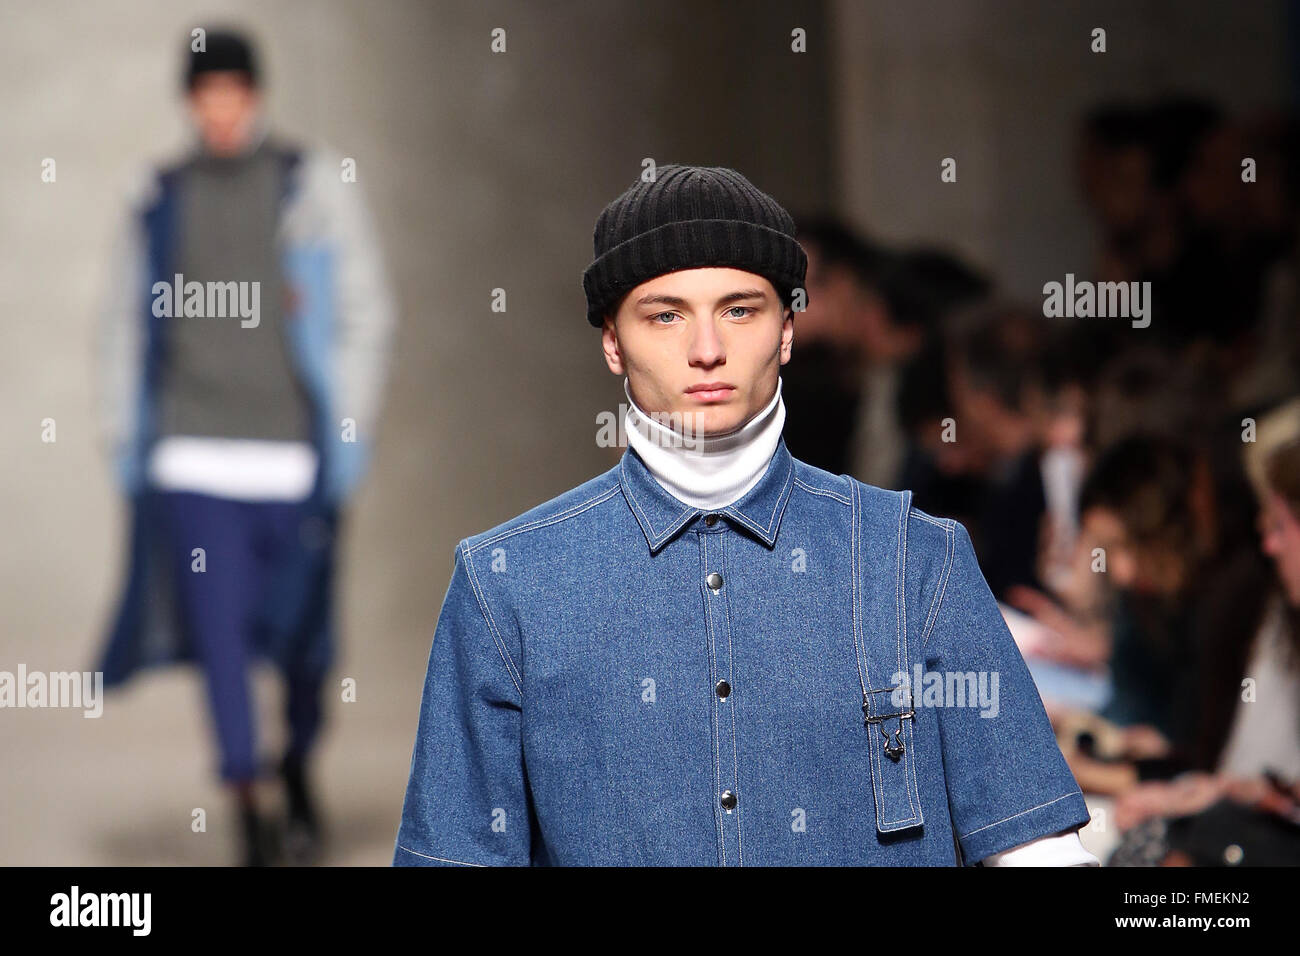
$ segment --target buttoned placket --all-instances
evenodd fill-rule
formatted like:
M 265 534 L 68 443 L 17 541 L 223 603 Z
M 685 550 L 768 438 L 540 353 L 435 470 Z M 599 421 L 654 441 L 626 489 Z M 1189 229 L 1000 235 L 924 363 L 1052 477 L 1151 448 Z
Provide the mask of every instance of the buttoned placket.
M 695 530 L 700 550 L 701 590 L 705 615 L 710 686 L 706 689 L 711 699 L 712 753 L 714 790 L 713 797 L 718 839 L 718 857 L 720 865 L 743 865 L 743 835 L 741 829 L 741 795 L 738 788 L 736 677 L 733 670 L 733 653 L 728 581 L 731 571 L 728 563 L 729 545 L 733 531 L 715 514 L 710 513 L 697 520 Z

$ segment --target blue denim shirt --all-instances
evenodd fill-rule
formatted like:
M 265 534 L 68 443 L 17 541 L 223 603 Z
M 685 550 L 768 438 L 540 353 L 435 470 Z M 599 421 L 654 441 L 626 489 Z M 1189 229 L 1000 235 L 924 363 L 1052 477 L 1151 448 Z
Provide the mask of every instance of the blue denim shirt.
M 910 493 L 885 491 L 795 460 L 781 440 L 761 480 L 736 503 L 711 514 L 685 504 L 663 489 L 631 448 L 610 471 L 491 530 L 460 541 L 431 649 L 394 865 L 955 865 L 955 837 L 967 865 L 1030 840 L 1087 823 L 1090 813 L 1057 744 L 1032 679 L 985 583 L 964 526 L 911 508 Z

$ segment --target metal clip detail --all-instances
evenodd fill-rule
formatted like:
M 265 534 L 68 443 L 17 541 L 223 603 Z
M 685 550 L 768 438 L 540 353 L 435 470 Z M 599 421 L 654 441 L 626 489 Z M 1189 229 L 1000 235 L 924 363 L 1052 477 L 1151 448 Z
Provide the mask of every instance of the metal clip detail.
M 905 753 L 905 745 L 901 738 L 903 728 L 902 720 L 914 717 L 914 709 L 910 706 L 905 711 L 875 716 L 870 715 L 869 700 L 870 694 L 897 690 L 897 687 L 888 687 L 872 691 L 868 691 L 862 706 L 866 726 L 872 723 L 881 724 L 880 730 L 886 741 L 885 750 L 886 755 L 896 761 Z M 891 733 L 883 725 L 883 721 L 891 718 L 898 718 L 898 729 Z

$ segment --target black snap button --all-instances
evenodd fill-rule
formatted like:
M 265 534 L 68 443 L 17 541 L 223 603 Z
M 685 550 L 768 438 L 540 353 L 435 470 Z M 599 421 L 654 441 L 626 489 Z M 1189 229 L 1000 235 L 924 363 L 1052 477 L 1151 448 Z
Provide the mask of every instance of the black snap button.
M 718 520 L 718 516 L 715 514 L 709 514 L 704 519 L 706 526 L 711 527 L 715 526 Z
M 715 691 L 718 697 L 725 700 L 729 695 L 731 691 L 731 687 L 725 679 L 717 682 L 715 686 Z
M 729 811 L 735 808 L 737 804 L 737 797 L 731 790 L 726 790 L 721 794 L 720 803 L 724 809 Z
M 716 591 L 721 589 L 723 585 L 723 578 L 718 572 L 711 572 L 707 575 L 706 582 L 709 588 Z

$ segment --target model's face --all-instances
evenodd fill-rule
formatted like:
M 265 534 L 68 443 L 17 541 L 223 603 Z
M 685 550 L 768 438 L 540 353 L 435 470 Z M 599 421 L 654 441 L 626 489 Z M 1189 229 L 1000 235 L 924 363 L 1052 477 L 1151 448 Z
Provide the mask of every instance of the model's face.
M 989 389 L 975 387 L 963 363 L 959 361 L 949 361 L 947 377 L 949 390 L 956 421 L 960 423 L 959 441 L 968 445 L 967 456 L 971 463 L 987 463 L 1000 457 L 1016 454 L 1022 450 L 1017 436 L 1023 432 L 1023 417 L 1015 410 L 1010 408 Z
M 607 364 L 613 374 L 626 375 L 633 400 L 648 414 L 668 415 L 665 424 L 681 422 L 681 430 L 692 436 L 714 436 L 736 430 L 756 415 L 773 398 L 781 365 L 790 360 L 794 318 L 785 311 L 772 284 L 763 277 L 735 268 L 712 267 L 682 270 L 656 277 L 631 290 L 604 324 L 601 343 Z
M 872 360 L 887 360 L 895 356 L 898 333 L 890 318 L 887 305 L 878 293 L 863 287 L 847 266 L 827 263 L 815 242 L 808 241 L 804 246 L 808 261 L 806 280 L 808 306 L 800 315 L 801 339 L 806 345 L 813 340 L 825 341 L 842 348 L 859 350 Z
M 1098 149 L 1090 163 L 1085 166 L 1084 187 L 1092 202 L 1095 211 L 1109 231 L 1126 235 L 1140 225 L 1148 210 L 1150 193 L 1151 157 L 1143 147 L 1128 147 L 1113 149 Z
M 1300 607 L 1300 520 L 1291 510 L 1284 499 L 1275 492 L 1270 491 L 1265 501 L 1260 520 L 1263 551 L 1274 560 L 1281 582 L 1289 603 Z
M 1117 589 L 1142 595 L 1167 597 L 1177 593 L 1183 581 L 1183 563 L 1180 557 L 1166 548 L 1134 541 L 1123 521 L 1115 512 L 1103 507 L 1091 507 L 1081 516 L 1081 540 L 1089 550 L 1100 548 L 1105 552 L 1106 574 Z
M 808 296 L 807 308 L 800 314 L 801 340 L 805 346 L 814 341 L 823 341 L 842 347 L 851 344 L 854 337 L 852 325 L 853 283 L 847 269 L 827 263 L 816 243 L 803 243 L 807 258 L 806 285 Z
M 215 71 L 198 74 L 188 97 L 191 115 L 200 136 L 208 149 L 219 156 L 235 155 L 243 151 L 251 141 L 260 103 L 260 96 L 241 71 Z

